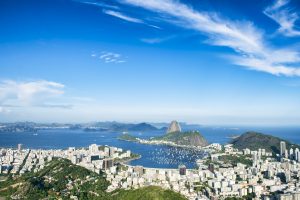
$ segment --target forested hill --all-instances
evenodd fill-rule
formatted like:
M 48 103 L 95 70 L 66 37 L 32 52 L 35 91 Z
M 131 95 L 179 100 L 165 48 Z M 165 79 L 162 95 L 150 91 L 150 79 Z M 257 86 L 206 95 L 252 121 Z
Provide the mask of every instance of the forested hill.
M 165 190 L 158 187 L 146 187 L 134 190 L 117 190 L 111 193 L 107 193 L 106 190 L 110 183 L 105 180 L 104 176 L 90 171 L 80 166 L 74 165 L 68 160 L 64 159 L 55 159 L 47 164 L 42 170 L 35 172 L 28 172 L 18 178 L 14 179 L 10 177 L 5 181 L 0 182 L 0 196 L 9 199 L 26 199 L 30 200 L 49 199 L 71 199 L 71 196 L 75 196 L 82 200 L 141 200 L 139 199 L 149 200 L 153 199 L 158 200 L 186 200 L 183 196 L 170 190 Z
M 247 148 L 251 150 L 265 149 L 270 152 L 272 152 L 276 154 L 280 153 L 280 144 L 281 140 L 286 142 L 286 146 L 288 149 L 297 147 L 300 148 L 299 145 L 293 144 L 290 142 L 277 137 L 256 132 L 247 132 L 236 138 L 231 141 L 231 142 L 234 146 L 234 147 L 239 149 L 241 150 Z

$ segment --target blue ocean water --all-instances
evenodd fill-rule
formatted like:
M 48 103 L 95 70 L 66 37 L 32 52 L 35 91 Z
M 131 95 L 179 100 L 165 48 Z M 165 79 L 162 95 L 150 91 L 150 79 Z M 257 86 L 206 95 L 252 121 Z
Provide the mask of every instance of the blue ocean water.
M 51 130 L 41 130 L 36 133 L 29 132 L 19 133 L 0 133 L 0 147 L 15 147 L 20 143 L 24 145 L 24 148 L 60 149 L 71 147 L 85 147 L 95 143 L 99 145 L 105 145 L 114 146 L 125 149 L 130 150 L 135 153 L 139 154 L 143 157 L 137 160 L 131 161 L 131 165 L 142 165 L 146 167 L 171 168 L 177 168 L 179 164 L 184 164 L 188 167 L 191 168 L 195 167 L 195 160 L 200 158 L 203 156 L 203 152 L 179 148 L 172 147 L 161 145 L 149 145 L 130 142 L 118 140 L 117 137 L 123 133 L 105 132 L 86 132 L 82 130 L 55 129 Z M 227 143 L 231 140 L 230 136 L 234 135 L 238 135 L 250 130 L 264 133 L 276 136 L 290 141 L 294 143 L 300 144 L 300 127 L 218 127 L 200 126 L 196 129 L 199 130 L 209 143 L 217 142 L 223 144 Z M 161 131 L 156 131 L 154 132 L 142 132 L 144 133 L 134 132 L 132 134 L 141 138 L 149 138 L 165 134 Z

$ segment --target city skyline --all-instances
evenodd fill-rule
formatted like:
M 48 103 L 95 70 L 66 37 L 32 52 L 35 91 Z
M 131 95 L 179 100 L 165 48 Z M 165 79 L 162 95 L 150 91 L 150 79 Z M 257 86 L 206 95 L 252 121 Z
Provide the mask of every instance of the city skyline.
M 21 121 L 56 122 L 120 121 L 127 122 L 167 122 L 175 119 L 189 123 L 231 125 L 297 125 L 300 118 L 300 69 L 299 40 L 300 36 L 299 21 L 299 6 L 296 1 L 290 0 L 260 1 L 260 0 L 241 2 L 237 0 L 223 1 L 188 1 L 158 0 L 144 1 L 136 0 L 96 1 L 17 1 L 0 1 L 0 120 L 4 122 Z

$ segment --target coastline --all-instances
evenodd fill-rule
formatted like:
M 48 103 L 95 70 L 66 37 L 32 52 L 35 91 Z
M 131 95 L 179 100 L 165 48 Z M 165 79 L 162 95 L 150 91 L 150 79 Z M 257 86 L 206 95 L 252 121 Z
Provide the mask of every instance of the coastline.
M 174 142 L 170 142 L 162 140 L 148 140 L 137 138 L 137 140 L 128 140 L 117 138 L 117 139 L 122 141 L 133 142 L 142 144 L 151 145 L 159 145 L 157 146 L 163 145 L 167 146 L 183 148 L 199 150 L 200 152 L 200 150 L 205 152 L 209 152 L 207 148 L 205 147 L 195 146 L 187 145 L 183 145 L 175 144 Z
M 137 160 L 143 157 L 141 155 L 137 155 L 139 156 L 133 158 L 127 159 L 124 161 L 119 162 L 122 164 L 125 164 L 130 165 L 128 163 L 134 160 Z

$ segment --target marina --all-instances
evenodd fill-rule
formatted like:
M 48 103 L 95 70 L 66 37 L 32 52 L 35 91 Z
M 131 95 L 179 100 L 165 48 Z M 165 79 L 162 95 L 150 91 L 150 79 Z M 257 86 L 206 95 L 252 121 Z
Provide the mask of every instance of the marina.
M 118 136 L 122 134 L 122 132 L 87 132 L 80 130 L 56 129 L 51 129 L 47 130 L 41 130 L 36 133 L 29 132 L 19 133 L 0 133 L 0 147 L 15 147 L 19 144 L 23 144 L 23 148 L 48 149 L 65 149 L 69 147 L 84 147 L 93 144 L 114 146 L 125 149 L 129 149 L 134 153 L 141 155 L 141 159 L 135 159 L 128 163 L 131 165 L 141 165 L 145 167 L 156 168 L 178 168 L 178 165 L 183 164 L 191 169 L 197 166 L 196 161 L 202 158 L 206 155 L 204 151 L 191 148 L 174 147 L 165 145 L 153 145 L 117 140 Z M 300 143 L 300 135 L 298 133 L 299 128 L 295 127 L 296 128 L 264 128 L 260 127 L 256 128 L 241 127 L 235 130 L 225 127 L 213 128 L 215 127 L 199 127 L 198 129 L 208 141 L 210 143 L 218 143 L 225 144 L 231 140 L 228 136 L 233 135 L 238 135 L 248 130 L 254 129 L 272 134 L 272 135 L 295 141 L 295 143 Z M 163 131 L 149 131 L 147 132 L 131 132 L 129 133 L 139 138 L 147 139 L 165 134 Z

